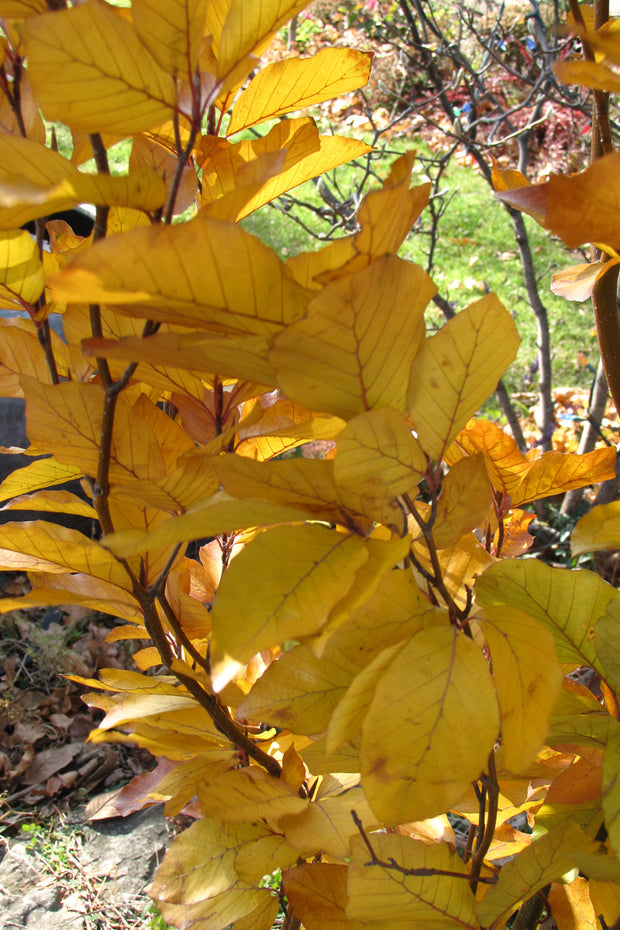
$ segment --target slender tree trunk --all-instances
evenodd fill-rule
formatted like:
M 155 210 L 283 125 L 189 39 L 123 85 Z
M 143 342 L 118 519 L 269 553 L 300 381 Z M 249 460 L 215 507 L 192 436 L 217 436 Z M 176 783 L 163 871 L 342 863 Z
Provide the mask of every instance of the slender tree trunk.
M 591 398 L 587 421 L 584 427 L 578 449 L 578 454 L 584 454 L 593 450 L 597 441 L 600 437 L 600 425 L 604 415 L 609 394 L 607 383 L 602 361 L 599 361 Z M 561 508 L 561 514 L 574 514 L 580 505 L 583 495 L 583 488 L 578 488 L 567 492 Z

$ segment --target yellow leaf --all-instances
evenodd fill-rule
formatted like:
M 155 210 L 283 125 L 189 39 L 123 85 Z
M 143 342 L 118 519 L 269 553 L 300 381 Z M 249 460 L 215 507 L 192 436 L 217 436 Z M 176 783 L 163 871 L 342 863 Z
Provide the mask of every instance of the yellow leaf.
M 317 524 L 300 527 L 283 527 L 265 531 L 255 538 L 232 562 L 224 574 L 211 612 L 214 640 L 212 651 L 217 656 L 227 653 L 239 662 L 246 662 L 261 649 L 316 633 L 327 620 L 332 607 L 346 595 L 355 577 L 356 571 L 369 557 L 363 538 L 338 533 Z M 268 569 L 277 564 L 276 574 Z
M 540 620 L 553 634 L 559 662 L 576 666 L 587 665 L 596 669 L 604 678 L 605 672 L 596 654 L 595 638 L 592 629 L 598 619 L 608 614 L 616 618 L 620 603 L 620 595 L 599 576 L 591 572 L 550 567 L 537 560 L 506 560 L 490 567 L 478 580 L 476 586 L 476 600 L 483 607 L 502 605 L 517 608 Z
M 36 522 L 10 523 L 0 527 L 0 561 L 4 567 L 10 570 L 42 571 L 54 573 L 73 572 L 82 572 L 112 583 L 121 588 L 131 589 L 130 579 L 122 565 L 98 543 L 78 532 L 40 520 Z
M 609 504 L 594 507 L 584 516 L 577 523 L 571 537 L 571 550 L 574 558 L 586 552 L 595 551 L 599 549 L 620 549 L 620 502 L 616 501 Z
M 460 537 L 456 544 L 450 548 L 437 551 L 437 558 L 445 587 L 459 607 L 464 608 L 467 603 L 467 588 L 472 587 L 474 580 L 486 570 L 492 562 L 492 558 L 473 533 L 469 533 Z M 432 571 L 433 567 L 427 546 L 420 540 L 415 540 L 411 546 L 419 561 L 428 572 Z
M 464 876 L 468 874 L 462 860 L 444 843 L 430 845 L 402 836 L 379 833 L 371 833 L 369 839 L 379 863 L 371 863 L 369 852 L 361 837 L 352 840 L 353 855 L 349 870 L 347 915 L 374 926 L 374 921 L 406 921 L 406 926 L 423 928 L 435 927 L 439 930 L 445 930 L 449 927 L 475 930 L 478 926 L 474 913 L 474 899 L 466 879 L 433 874 L 433 870 L 449 871 Z M 391 862 L 411 872 L 406 874 L 392 867 Z
M 262 819 L 277 820 L 288 814 L 299 814 L 307 808 L 310 802 L 307 798 L 300 797 L 297 790 L 280 779 L 275 778 L 256 765 L 225 772 L 199 789 L 198 796 L 203 813 L 222 822 L 234 822 L 253 821 Z
M 275 332 L 304 315 L 307 293 L 293 281 L 285 266 L 272 251 L 237 226 L 199 214 L 195 219 L 182 224 L 133 230 L 120 237 L 106 239 L 79 256 L 51 282 L 54 300 L 109 304 L 119 312 L 139 317 L 227 332 L 266 334 Z M 173 268 L 168 260 L 171 252 L 179 257 Z
M 367 829 L 378 826 L 376 818 L 371 811 L 360 787 L 355 787 L 336 797 L 322 798 L 311 803 L 302 814 L 283 817 L 280 823 L 288 842 L 305 858 L 323 854 L 336 859 L 348 859 L 351 854 L 351 838 L 358 833 L 352 817 L 353 810 Z
M 315 735 L 325 729 L 334 706 L 345 692 L 356 670 L 351 661 L 326 651 L 319 660 L 306 646 L 299 645 L 286 652 L 276 662 L 271 664 L 255 684 L 238 709 L 240 715 L 249 720 L 263 720 L 268 715 L 270 723 L 302 735 Z
M 196 927 L 202 930 L 219 930 L 232 925 L 239 926 L 239 922 L 257 913 L 271 913 L 273 894 L 268 889 L 260 889 L 238 882 L 235 886 L 220 894 L 208 897 L 193 904 L 176 904 L 156 898 L 157 909 L 166 923 L 176 926 Z
M 1 0 L 0 5 L 0 17 L 12 20 L 17 20 L 30 17 L 40 13 L 48 9 L 44 0 Z
M 457 462 L 452 466 L 443 482 L 437 506 L 436 518 L 433 527 L 433 539 L 437 548 L 442 549 L 455 545 L 461 536 L 473 530 L 481 524 L 487 516 L 492 500 L 492 491 L 485 467 L 483 455 L 475 455 Z
M 201 202 L 203 209 L 215 208 L 224 198 L 231 198 L 225 218 L 237 221 L 294 187 L 343 163 L 367 153 L 371 147 L 360 141 L 335 135 L 319 136 L 313 120 L 306 118 L 279 121 L 266 136 L 231 144 L 222 138 L 204 137 L 199 148 L 206 158 L 203 169 Z M 264 161 L 265 157 L 277 155 L 278 162 Z
M 105 391 L 99 385 L 68 382 L 56 385 L 41 384 L 26 376 L 22 376 L 26 405 L 27 433 L 33 444 L 53 454 L 60 462 L 70 466 L 79 466 L 84 474 L 95 477 L 97 473 Z M 164 468 L 162 456 L 151 428 L 131 408 L 122 395 L 117 402 L 111 455 L 110 476 L 113 481 L 126 481 L 139 477 L 159 478 Z
M 284 891 L 296 915 L 301 919 L 306 930 L 362 930 L 368 925 L 347 918 L 345 909 L 347 898 L 347 866 L 329 863 L 305 863 L 285 872 L 283 876 Z
M 370 192 L 364 199 L 358 213 L 359 233 L 336 241 L 320 250 L 300 254 L 289 260 L 288 265 L 296 280 L 308 287 L 319 286 L 343 275 L 364 269 L 372 259 L 384 255 L 396 255 L 404 239 L 428 202 L 430 183 L 408 190 L 416 154 L 409 152 L 396 160 L 381 190 Z M 427 299 L 434 295 L 434 289 Z
M 353 680 L 332 714 L 326 734 L 326 751 L 332 753 L 347 741 L 352 745 L 359 737 L 366 712 L 374 696 L 377 684 L 405 643 L 398 643 L 383 650 Z
M 242 380 L 253 381 L 259 384 L 276 386 L 276 373 L 266 357 L 271 340 L 262 336 L 217 336 L 200 333 L 185 334 L 177 333 L 159 333 L 145 338 L 129 336 L 115 342 L 109 339 L 87 339 L 82 343 L 84 351 L 90 356 L 142 362 L 153 367 L 172 367 L 204 373 L 238 377 Z
M 368 80 L 372 58 L 371 53 L 343 48 L 324 48 L 309 59 L 288 59 L 272 63 L 260 71 L 236 101 L 227 131 L 228 136 L 256 124 L 336 97 L 365 86 Z
M 36 244 L 28 232 L 17 230 L 0 232 L 0 307 L 22 310 L 24 302 L 33 306 L 43 291 L 44 285 L 43 269 Z
M 108 131 L 118 136 L 150 129 L 170 118 L 176 103 L 176 92 L 173 76 L 164 71 L 142 43 L 133 25 L 114 8 L 99 0 L 87 4 L 38 16 L 25 22 L 20 28 L 26 44 L 30 79 L 38 102 L 46 118 L 51 121 L 60 120 L 75 129 L 90 133 Z
M 383 407 L 359 415 L 351 420 L 337 438 L 337 454 L 334 464 L 334 476 L 337 483 L 354 487 L 362 496 L 366 494 L 374 498 L 382 496 L 390 499 L 414 488 L 422 478 L 427 466 L 426 458 L 403 415 L 391 407 Z
M 569 84 L 578 84 L 596 90 L 604 90 L 616 94 L 620 89 L 620 79 L 615 71 L 608 67 L 604 62 L 584 61 L 573 60 L 575 61 L 559 61 L 554 63 L 553 70 L 562 82 Z
M 84 500 L 68 491 L 50 491 L 44 490 L 30 495 L 22 495 L 12 499 L 9 503 L 0 508 L 0 510 L 27 510 L 39 512 L 52 512 L 70 514 L 97 520 L 97 511 Z
M 300 507 L 275 504 L 271 501 L 250 499 L 236 501 L 224 492 L 219 492 L 181 516 L 168 519 L 152 532 L 135 530 L 111 534 L 105 537 L 105 545 L 118 556 L 125 557 L 179 543 L 223 533 L 231 533 L 245 528 L 257 526 L 270 526 L 280 523 L 298 523 L 307 519 L 309 514 Z
M 167 0 L 135 0 L 132 4 L 132 22 L 141 41 L 164 71 L 187 82 L 193 79 L 197 64 L 200 46 L 204 30 L 207 4 L 205 0 L 174 0 L 174 4 Z
M 596 915 L 602 914 L 602 915 L 608 927 L 612 927 L 620 915 L 620 885 L 610 882 L 600 882 L 593 880 L 588 880 L 590 895 Z
M 307 317 L 279 334 L 269 355 L 284 393 L 308 407 L 348 418 L 376 407 L 392 406 L 400 411 L 405 407 L 406 380 L 411 362 L 423 338 L 425 308 L 436 289 L 421 267 L 408 264 L 390 255 L 374 261 L 362 271 L 326 287 L 310 305 Z
M 52 377 L 43 352 L 32 323 L 18 318 L 0 321 L 0 363 L 16 375 L 17 383 L 10 396 L 22 397 L 23 393 L 18 375 L 27 374 L 47 384 L 52 384 Z M 65 374 L 67 370 L 65 344 L 52 332 L 51 341 L 59 372 Z M 8 390 L 5 386 L 2 395 L 8 397 Z
M 444 812 L 453 806 L 485 767 L 487 758 L 499 732 L 499 714 L 491 677 L 482 653 L 474 643 L 452 629 L 440 627 L 418 633 L 397 655 L 379 682 L 363 725 L 361 750 L 362 784 L 371 807 L 382 822 L 391 823 L 419 820 Z M 454 763 L 446 767 L 445 760 L 449 757 Z
M 298 851 L 290 846 L 281 834 L 270 834 L 256 839 L 253 843 L 245 845 L 237 854 L 234 865 L 235 870 L 241 879 L 250 883 L 257 883 L 266 875 L 272 874 L 278 868 L 283 869 L 295 862 L 298 857 Z
M 222 77 L 233 69 L 236 64 L 249 55 L 260 56 L 275 33 L 308 4 L 309 0 L 258 0 L 249 6 L 245 0 L 231 0 L 223 5 L 224 21 L 220 33 L 214 35 L 214 49 L 219 65 L 219 76 Z M 209 19 L 209 25 L 213 20 L 213 13 Z
M 500 706 L 502 743 L 506 768 L 516 773 L 524 771 L 534 759 L 546 737 L 552 708 L 561 689 L 563 676 L 557 661 L 553 637 L 540 623 L 516 608 L 503 606 L 485 610 L 481 622 L 481 629 L 490 646 L 494 681 Z
M 610 448 L 597 449 L 584 455 L 571 454 L 552 451 L 540 455 L 536 453 L 523 455 L 512 438 L 497 425 L 483 420 L 476 420 L 460 432 L 455 443 L 470 455 L 480 451 L 484 456 L 489 477 L 494 487 L 509 498 L 514 508 L 527 502 L 612 477 L 615 472 L 615 451 Z
M 603 750 L 611 738 L 620 732 L 620 724 L 605 711 L 586 688 L 577 694 L 567 689 L 567 682 L 573 687 L 575 683 L 565 678 L 565 685 L 553 709 L 547 741 L 552 746 L 574 745 Z
M 36 142 L 16 136 L 0 134 L 0 226 L 5 229 L 22 225 L 30 220 L 74 207 L 82 201 L 101 205 L 124 205 L 146 210 L 154 210 L 165 202 L 165 188 L 161 179 L 151 170 L 143 169 L 127 176 L 115 176 L 81 173 L 73 164 L 58 153 Z
M 166 202 L 171 193 L 173 181 L 177 170 L 178 160 L 175 153 L 170 151 L 147 134 L 143 133 L 134 136 L 129 163 L 129 173 L 134 173 L 146 168 L 155 172 L 159 179 L 164 181 Z M 174 216 L 194 205 L 198 188 L 198 178 L 193 164 L 185 164 L 174 200 Z M 123 232 L 140 225 L 148 225 L 148 218 L 142 214 L 130 215 L 126 212 L 122 216 L 116 215 L 108 219 L 108 236 L 113 232 Z M 136 7 L 134 3 L 133 9 L 135 17 Z
M 605 825 L 609 834 L 609 841 L 614 854 L 618 856 L 620 848 L 620 738 L 617 734 L 610 741 L 605 749 L 603 764 L 602 803 Z
M 440 460 L 451 441 L 496 387 L 497 382 L 509 364 L 514 360 L 520 341 L 512 317 L 494 294 L 490 294 L 468 307 L 447 323 L 438 333 L 428 339 L 413 361 L 407 396 L 410 414 L 419 440 L 425 452 L 434 459 Z
M 52 457 L 36 460 L 29 465 L 14 471 L 0 484 L 0 502 L 8 500 L 16 496 L 36 491 L 40 489 L 57 485 L 84 476 L 81 468 L 62 464 Z
M 277 897 L 265 895 L 257 907 L 251 912 L 239 920 L 236 920 L 234 926 L 235 930 L 272 930 L 277 918 L 279 909 L 279 902 Z
M 564 297 L 572 301 L 582 302 L 590 298 L 595 284 L 602 272 L 608 271 L 607 262 L 595 262 L 584 264 L 579 264 L 555 273 L 552 278 L 551 289 L 554 294 Z
M 53 606 L 64 606 L 68 604 L 78 604 L 92 610 L 100 611 L 116 618 L 120 617 L 138 623 L 144 616 L 138 604 L 132 597 L 129 592 L 125 592 L 115 586 L 109 585 L 102 591 L 104 583 L 90 576 L 78 575 L 70 575 L 69 578 L 79 578 L 88 580 L 82 592 L 75 592 L 61 586 L 57 589 L 39 586 L 25 595 L 15 598 L 0 598 L 0 615 L 15 610 L 24 610 L 32 607 Z M 136 631 L 135 638 L 144 639 L 148 636 L 144 628 L 135 627 Z M 38 583 L 40 575 L 32 573 L 31 580 Z M 68 576 L 60 575 L 61 580 Z
M 612 153 L 597 160 L 583 172 L 569 176 L 555 175 L 546 183 L 499 194 L 501 200 L 540 219 L 545 227 L 561 238 L 571 249 L 587 242 L 604 243 L 615 247 L 619 245 L 618 228 L 620 205 L 620 184 L 618 180 L 618 166 L 620 162 L 620 153 Z
M 575 881 L 568 885 L 556 883 L 552 884 L 548 897 L 554 919 L 559 930 L 597 930 L 598 925 L 594 908 L 590 896 L 589 880 L 578 876 Z
M 559 878 L 577 864 L 582 854 L 594 854 L 599 847 L 573 820 L 566 820 L 523 850 L 501 869 L 498 882 L 490 887 L 484 898 L 477 906 L 477 914 L 481 924 L 491 930 L 499 930 L 505 926 L 505 922 L 521 903 L 531 897 L 548 883 Z

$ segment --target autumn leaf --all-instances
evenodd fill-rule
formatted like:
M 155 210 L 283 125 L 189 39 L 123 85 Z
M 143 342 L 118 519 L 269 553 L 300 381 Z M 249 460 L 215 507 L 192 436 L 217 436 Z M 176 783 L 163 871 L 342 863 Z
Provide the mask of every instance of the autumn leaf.
M 581 173 L 568 176 L 555 175 L 546 183 L 503 192 L 497 195 L 502 201 L 531 215 L 564 241 L 569 248 L 574 248 L 586 242 L 595 242 L 618 246 L 618 216 L 620 208 L 620 188 L 618 180 L 619 153 L 613 153 L 596 160 L 591 166 Z
M 60 120 L 72 128 L 90 133 L 107 131 L 119 135 L 139 132 L 156 126 L 171 117 L 177 101 L 173 77 L 162 68 L 141 41 L 135 27 L 114 8 L 105 3 L 96 0 L 88 4 L 41 15 L 27 20 L 20 29 L 26 44 L 30 78 L 38 103 L 49 121 Z
M 316 524 L 302 527 L 285 527 L 269 530 L 261 534 L 235 558 L 224 575 L 211 612 L 214 637 L 213 654 L 215 668 L 219 656 L 225 652 L 240 662 L 247 662 L 253 654 L 266 647 L 315 633 L 327 621 L 331 608 L 348 593 L 358 567 L 369 558 L 362 538 L 338 533 Z M 274 561 L 279 566 L 276 575 L 268 571 Z
M 54 299 L 68 302 L 105 303 L 129 315 L 233 333 L 237 332 L 263 334 L 273 333 L 300 318 L 305 312 L 306 292 L 293 282 L 284 265 L 270 249 L 235 225 L 201 215 L 183 224 L 132 230 L 121 237 L 108 238 L 74 259 L 69 268 L 59 273 L 51 283 Z M 172 269 L 167 259 L 172 250 L 180 258 Z
M 452 440 L 493 390 L 508 365 L 514 360 L 520 340 L 511 316 L 494 294 L 489 294 L 458 314 L 433 336 L 428 338 L 412 363 L 407 396 L 408 407 L 419 442 L 426 453 L 433 459 L 440 460 Z
M 443 482 L 437 506 L 435 521 L 433 525 L 433 540 L 438 549 L 447 548 L 455 544 L 462 535 L 473 530 L 483 522 L 487 515 L 491 505 L 491 488 L 482 455 L 476 455 L 456 462 L 450 469 Z
M 479 648 L 452 629 L 440 627 L 418 633 L 397 655 L 378 683 L 362 727 L 361 762 L 362 784 L 371 807 L 382 822 L 391 823 L 422 819 L 448 810 L 485 767 L 487 758 L 499 731 L 499 715 L 489 672 Z M 445 766 L 446 756 L 458 761 L 458 765 Z
M 615 502 L 594 507 L 578 521 L 571 536 L 571 550 L 574 557 L 578 556 L 587 552 L 603 549 L 615 549 L 620 548 L 620 502 Z
M 427 926 L 465 928 L 473 930 L 479 926 L 474 914 L 474 900 L 465 877 L 467 872 L 462 860 L 444 843 L 430 845 L 407 837 L 382 833 L 371 833 L 368 838 L 378 862 L 373 862 L 361 837 L 357 837 L 352 841 L 353 855 L 349 871 L 347 914 L 352 918 L 370 922 L 393 922 L 392 926 Z M 451 877 L 433 874 L 435 870 L 457 873 Z
M 22 309 L 24 303 L 34 305 L 44 289 L 44 275 L 36 244 L 30 235 L 26 231 L 12 230 L 0 233 L 0 306 L 15 309 Z
M 299 814 L 308 808 L 309 802 L 307 798 L 302 798 L 292 786 L 288 785 L 281 779 L 276 779 L 259 766 L 251 766 L 225 772 L 201 788 L 198 795 L 203 813 L 221 822 L 240 822 L 265 818 L 276 821 L 286 815 Z
M 274 62 L 261 70 L 236 100 L 227 133 L 230 136 L 250 126 L 307 106 L 320 103 L 364 86 L 368 80 L 372 58 L 370 53 L 341 48 L 324 48 L 312 57 L 303 59 L 290 59 Z
M 345 865 L 329 863 L 303 863 L 295 868 L 287 870 L 283 877 L 283 888 L 296 914 L 300 917 L 306 930 L 362 930 L 366 926 L 366 922 L 359 922 L 347 918 L 345 907 L 347 896 L 347 879 L 348 871 Z
M 398 410 L 404 409 L 407 373 L 424 334 L 423 311 L 436 289 L 421 267 L 409 265 L 391 255 L 376 260 L 362 271 L 329 285 L 310 305 L 307 316 L 277 336 L 269 357 L 276 370 L 279 383 L 286 394 L 309 407 L 347 418 L 377 407 L 391 406 Z
M 132 20 L 140 40 L 156 61 L 167 74 L 175 76 L 179 74 L 185 82 L 192 80 L 198 61 L 200 46 L 204 31 L 207 4 L 206 0 L 176 0 L 171 5 L 170 0 L 132 0 Z
M 553 635 L 530 616 L 513 607 L 504 606 L 485 609 L 480 621 L 482 631 L 488 642 L 491 654 L 494 681 L 497 692 L 501 718 L 502 743 L 506 768 L 516 773 L 526 770 L 545 740 L 551 711 L 561 688 L 563 676 L 557 661 Z

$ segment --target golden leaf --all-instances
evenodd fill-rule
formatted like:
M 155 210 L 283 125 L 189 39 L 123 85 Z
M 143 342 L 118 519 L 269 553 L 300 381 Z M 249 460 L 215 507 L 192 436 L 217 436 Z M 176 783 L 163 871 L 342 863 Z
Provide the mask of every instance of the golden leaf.
M 578 521 L 571 536 L 571 549 L 573 557 L 589 552 L 601 549 L 620 549 L 620 502 L 616 501 L 609 504 L 594 507 Z
M 347 688 L 357 670 L 351 660 L 326 650 L 319 660 L 307 646 L 299 645 L 286 652 L 276 662 L 271 664 L 255 684 L 238 709 L 239 714 L 249 720 L 263 720 L 268 715 L 270 723 L 299 734 L 310 735 L 318 734 L 326 728 L 332 710 Z
M 620 162 L 620 153 L 612 153 L 598 159 L 583 172 L 569 176 L 554 175 L 548 182 L 498 194 L 502 201 L 533 216 L 549 230 L 560 237 L 571 249 L 587 242 L 603 243 L 613 246 L 619 246 L 618 229 L 620 205 L 620 185 L 618 181 L 618 166 Z
M 483 456 L 477 455 L 456 462 L 450 469 L 442 484 L 441 493 L 438 499 L 436 516 L 433 526 L 433 540 L 438 549 L 448 548 L 456 544 L 462 535 L 473 530 L 481 524 L 487 516 L 492 500 L 492 490 L 486 470 Z
M 427 339 L 413 361 L 407 396 L 409 410 L 419 442 L 426 453 L 433 459 L 440 460 L 452 440 L 494 389 L 499 379 L 507 367 L 515 358 L 520 339 L 511 316 L 494 294 L 489 294 L 456 315 L 438 333 Z
M 44 273 L 36 244 L 28 232 L 18 230 L 0 231 L 0 307 L 22 310 L 24 303 L 33 305 L 42 293 L 44 286 Z
M 164 71 L 142 43 L 133 25 L 114 8 L 99 0 L 69 9 L 59 10 L 30 19 L 19 28 L 26 43 L 30 79 L 38 102 L 46 118 L 51 121 L 60 120 L 72 128 L 91 133 L 108 131 L 118 136 L 150 129 L 170 118 L 176 103 L 176 91 L 172 75 Z
M 285 893 L 293 908 L 296 915 L 300 917 L 306 930 L 362 930 L 367 926 L 366 922 L 361 923 L 347 918 L 345 907 L 347 899 L 347 866 L 329 863 L 305 863 L 285 872 L 283 876 L 283 885 Z M 384 930 L 380 926 L 376 930 Z
M 478 924 L 474 915 L 474 898 L 464 878 L 434 875 L 433 870 L 449 871 L 466 877 L 467 871 L 461 859 L 446 843 L 427 844 L 404 836 L 374 833 L 368 837 L 379 862 L 370 864 L 369 852 L 360 836 L 352 841 L 353 855 L 349 870 L 347 915 L 374 926 L 374 920 L 385 922 L 394 921 L 394 926 L 446 929 L 450 927 L 477 930 Z M 413 874 L 404 874 L 391 866 L 392 861 Z M 417 868 L 423 873 L 415 875 Z
M 82 478 L 83 472 L 81 468 L 62 464 L 52 457 L 37 460 L 22 468 L 17 469 L 7 476 L 0 486 L 0 502 L 8 500 L 16 496 L 33 492 L 43 488 L 51 487 L 75 479 Z
M 133 230 L 120 237 L 106 239 L 79 256 L 50 283 L 54 300 L 107 304 L 128 315 L 226 332 L 266 334 L 275 332 L 304 315 L 307 293 L 292 280 L 285 266 L 272 251 L 237 226 L 200 214 L 192 220 L 182 224 Z M 172 267 L 169 260 L 171 252 L 179 257 Z
M 383 407 L 355 416 L 337 436 L 337 454 L 334 464 L 334 476 L 337 483 L 355 488 L 362 496 L 366 494 L 373 498 L 383 496 L 390 499 L 414 488 L 422 478 L 427 466 L 426 457 L 402 414 L 390 407 Z
M 596 915 L 590 896 L 590 889 L 588 880 L 580 876 L 569 885 L 554 883 L 551 888 L 548 897 L 555 922 L 559 930 L 597 930 L 598 926 Z
M 362 271 L 337 281 L 325 288 L 311 304 L 306 319 L 289 327 L 277 336 L 270 357 L 284 393 L 312 409 L 325 411 L 346 418 L 377 407 L 391 406 L 404 411 L 408 370 L 424 335 L 424 311 L 436 288 L 421 267 L 410 265 L 393 256 L 385 256 L 374 261 Z
M 204 30 L 207 4 L 205 0 L 158 0 L 135 0 L 132 4 L 132 21 L 143 44 L 164 71 L 185 81 L 193 80 Z
M 546 737 L 552 708 L 561 689 L 563 676 L 557 661 L 552 633 L 530 616 L 515 608 L 503 606 L 485 609 L 481 622 L 481 629 L 490 647 L 494 680 L 500 706 L 502 743 L 506 768 L 516 773 L 524 771 L 534 759 Z
M 483 769 L 499 731 L 499 713 L 490 674 L 482 653 L 474 643 L 452 629 L 438 627 L 418 633 L 398 653 L 378 683 L 363 724 L 361 752 L 362 784 L 371 807 L 381 821 L 389 824 L 418 820 L 444 812 L 453 806 Z M 453 760 L 453 765 L 446 766 L 446 757 Z
M 609 836 L 610 845 L 616 856 L 618 856 L 620 848 L 620 736 L 616 735 L 609 742 L 605 749 L 603 764 L 602 799 L 602 804 L 605 823 Z
M 310 802 L 307 798 L 300 797 L 297 790 L 283 781 L 268 774 L 264 769 L 255 765 L 225 772 L 201 787 L 198 792 L 201 809 L 204 814 L 225 823 L 230 822 L 257 821 L 261 819 L 278 820 L 285 815 L 298 814 L 306 810 Z
M 367 830 L 378 826 L 376 819 L 369 807 L 361 788 L 357 786 L 335 797 L 320 798 L 311 803 L 303 813 L 284 817 L 280 822 L 288 843 L 297 849 L 298 854 L 306 858 L 323 854 L 336 859 L 348 859 L 351 854 L 351 838 L 358 833 L 352 817 L 354 811 Z
M 308 106 L 317 104 L 365 86 L 368 80 L 372 58 L 371 53 L 342 48 L 324 48 L 312 57 L 303 59 L 288 59 L 272 63 L 260 71 L 236 100 L 227 132 L 228 136 L 256 124 Z
M 207 21 L 210 27 L 223 18 L 223 23 L 220 29 L 213 30 L 214 50 L 219 66 L 218 75 L 222 77 L 229 72 L 248 55 L 260 56 L 275 33 L 294 16 L 308 5 L 309 0 L 257 0 L 249 6 L 245 0 L 227 0 L 217 14 L 210 14 Z M 251 70 L 251 64 L 247 70 Z
M 369 558 L 363 538 L 335 532 L 317 524 L 299 527 L 284 527 L 268 530 L 258 535 L 232 562 L 223 576 L 211 613 L 214 640 L 212 646 L 213 661 L 225 653 L 240 662 L 246 662 L 261 649 L 316 633 L 327 620 L 331 609 L 346 595 L 353 582 L 357 569 Z M 279 567 L 275 574 L 268 569 L 275 564 Z

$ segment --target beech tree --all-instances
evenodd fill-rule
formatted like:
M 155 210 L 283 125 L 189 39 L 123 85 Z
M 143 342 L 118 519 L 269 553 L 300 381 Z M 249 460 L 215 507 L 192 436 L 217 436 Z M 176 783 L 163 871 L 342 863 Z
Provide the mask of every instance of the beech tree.
M 616 450 L 604 447 L 586 455 L 522 453 L 499 426 L 474 416 L 517 351 L 518 336 L 510 313 L 492 293 L 462 310 L 432 336 L 425 333 L 424 312 L 436 289 L 425 269 L 398 259 L 398 249 L 428 201 L 429 185 L 410 187 L 415 155 L 403 155 L 360 206 L 357 231 L 320 249 L 282 261 L 237 222 L 296 184 L 364 151 L 360 141 L 321 135 L 309 117 L 282 119 L 257 139 L 234 141 L 240 131 L 365 84 L 370 56 L 341 48 L 272 63 L 252 74 L 271 36 L 306 4 L 297 0 L 137 0 L 123 12 L 99 0 L 46 12 L 40 0 L 0 0 L 4 20 L 3 115 L 0 139 L 0 238 L 3 306 L 27 311 L 30 319 L 2 320 L 0 383 L 5 396 L 25 396 L 31 462 L 0 485 L 6 507 L 98 517 L 100 541 L 42 519 L 0 526 L 1 566 L 29 571 L 31 593 L 0 602 L 0 608 L 82 603 L 125 620 L 110 637 L 153 641 L 135 654 L 137 671 L 103 670 L 85 699 L 106 713 L 91 739 L 138 743 L 161 760 L 154 771 L 133 780 L 115 802 L 122 814 L 158 800 L 172 816 L 192 802 L 197 821 L 173 842 L 150 892 L 165 919 L 178 928 L 269 930 L 281 906 L 289 929 L 503 928 L 517 909 L 522 926 L 535 926 L 530 900 L 556 915 L 578 908 L 584 926 L 612 926 L 620 915 L 618 592 L 596 575 L 518 559 L 530 547 L 528 502 L 613 476 Z M 594 509 L 575 529 L 573 553 L 618 544 L 618 507 Z M 48 222 L 50 253 L 39 248 L 46 216 L 83 201 L 97 207 L 93 235 L 82 239 L 60 221 Z M 40 113 L 72 130 L 71 159 L 46 146 Z M 110 176 L 107 149 L 127 136 L 134 142 L 128 174 Z M 570 673 L 591 668 L 603 700 Z M 81 476 L 88 502 L 59 486 Z M 64 342 L 47 325 L 51 312 L 63 314 Z M 535 833 L 517 831 L 509 820 L 526 812 Z M 317 440 L 330 450 L 320 459 L 302 455 Z M 207 538 L 196 560 L 186 556 L 187 543 Z M 457 843 L 455 817 L 468 826 L 467 840 Z M 37 242 L 19 227 L 30 219 L 37 223 Z M 92 152 L 96 173 L 79 169 Z M 194 202 L 196 216 L 180 216 Z

